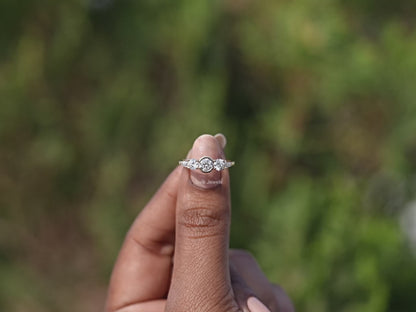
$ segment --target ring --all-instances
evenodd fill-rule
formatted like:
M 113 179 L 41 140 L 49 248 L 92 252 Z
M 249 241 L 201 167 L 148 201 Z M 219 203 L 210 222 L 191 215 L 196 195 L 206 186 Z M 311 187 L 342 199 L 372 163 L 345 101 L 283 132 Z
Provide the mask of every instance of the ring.
M 202 172 L 207 173 L 211 172 L 214 169 L 218 171 L 220 171 L 230 167 L 234 165 L 236 163 L 235 162 L 222 159 L 215 159 L 215 160 L 207 156 L 205 156 L 201 158 L 200 157 L 199 161 L 195 159 L 187 159 L 180 161 L 179 160 L 179 164 L 186 168 L 193 170 L 195 170 L 200 169 Z

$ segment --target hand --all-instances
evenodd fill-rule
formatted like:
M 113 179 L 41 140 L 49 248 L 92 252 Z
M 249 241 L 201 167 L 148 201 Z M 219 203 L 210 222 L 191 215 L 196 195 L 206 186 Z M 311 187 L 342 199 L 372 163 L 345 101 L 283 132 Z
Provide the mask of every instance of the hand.
M 177 167 L 138 216 L 127 235 L 112 273 L 106 307 L 107 312 L 201 312 L 205 311 L 226 312 L 240 311 L 263 312 L 271 311 L 288 312 L 294 311 L 291 301 L 281 288 L 271 284 L 263 274 L 253 257 L 244 251 L 229 251 L 230 207 L 229 177 L 228 170 L 218 171 L 214 170 L 209 173 Z M 223 150 L 226 141 L 224 135 L 203 135 L 197 139 L 187 157 L 198 159 L 203 156 L 226 159 Z

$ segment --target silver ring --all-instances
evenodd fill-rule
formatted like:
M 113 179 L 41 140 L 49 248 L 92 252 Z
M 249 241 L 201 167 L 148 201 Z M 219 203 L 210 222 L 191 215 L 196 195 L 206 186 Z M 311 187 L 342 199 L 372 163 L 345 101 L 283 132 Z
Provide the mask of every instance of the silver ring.
M 187 159 L 180 161 L 179 160 L 179 164 L 186 168 L 193 170 L 201 169 L 200 170 L 205 173 L 208 173 L 215 169 L 215 170 L 220 171 L 230 167 L 234 165 L 236 163 L 235 162 L 222 159 L 213 159 L 207 156 L 203 156 L 205 157 L 201 157 L 199 160 L 193 159 Z

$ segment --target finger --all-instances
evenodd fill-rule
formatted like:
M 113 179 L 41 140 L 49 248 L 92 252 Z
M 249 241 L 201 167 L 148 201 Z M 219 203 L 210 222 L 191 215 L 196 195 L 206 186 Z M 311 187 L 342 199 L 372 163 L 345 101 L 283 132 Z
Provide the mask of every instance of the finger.
M 222 149 L 224 149 L 227 143 L 227 140 L 224 134 L 220 133 L 218 133 L 214 136 L 216 140 L 217 140 L 220 145 Z
M 251 311 L 250 311 L 247 305 L 247 301 L 250 297 L 254 297 L 255 295 L 254 291 L 248 287 L 248 286 L 235 268 L 230 261 L 230 271 L 231 283 L 235 299 L 242 312 L 253 312 Z
M 164 299 L 160 299 L 162 300 L 159 300 L 144 302 L 136 304 L 129 305 L 120 309 L 117 310 L 117 312 L 158 312 L 165 311 L 166 304 L 166 300 Z
M 166 296 L 170 283 L 172 260 L 174 245 L 175 213 L 178 183 L 180 176 L 180 167 L 173 171 L 147 205 L 138 216 L 127 234 L 112 274 L 107 302 L 107 310 L 112 311 L 135 304 L 150 300 L 160 299 Z
M 284 312 L 295 312 L 295 309 L 293 304 L 291 300 L 287 294 L 282 288 L 281 286 L 274 284 L 272 284 L 274 295 L 274 296 L 278 302 L 278 305 L 280 309 L 279 311 Z
M 227 312 L 235 309 L 230 281 L 228 261 L 228 251 L 230 216 L 229 180 L 228 170 L 218 171 L 214 170 L 209 173 L 203 173 L 199 170 L 191 170 L 183 168 L 179 186 L 176 219 L 176 230 L 175 253 L 172 283 L 167 303 L 167 311 L 198 311 L 211 310 L 215 307 L 222 306 Z M 195 141 L 190 156 L 191 158 L 198 159 L 205 155 L 214 159 L 225 158 L 222 148 L 214 137 L 209 135 L 202 135 Z
M 248 252 L 243 250 L 238 250 L 234 249 L 229 251 L 230 261 L 234 268 L 238 272 L 245 282 L 259 297 L 263 301 L 267 301 L 265 300 L 270 298 L 266 297 L 271 294 L 271 284 L 263 273 L 254 257 Z
M 255 293 L 257 298 L 269 308 L 272 312 L 293 312 L 294 310 L 293 304 L 288 296 L 281 287 L 271 284 L 262 271 L 254 257 L 248 252 L 241 250 L 230 250 L 230 264 L 243 280 L 246 285 Z M 247 296 L 248 302 L 247 302 L 251 312 L 260 311 L 262 311 L 260 307 L 261 303 L 256 302 Z M 254 306 L 254 309 L 249 306 Z

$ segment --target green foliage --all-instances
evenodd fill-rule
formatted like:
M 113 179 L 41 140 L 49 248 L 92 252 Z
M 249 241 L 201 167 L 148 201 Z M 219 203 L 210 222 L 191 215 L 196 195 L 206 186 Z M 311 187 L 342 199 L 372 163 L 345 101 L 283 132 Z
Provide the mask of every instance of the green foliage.
M 416 265 L 414 252 L 398 221 L 408 203 L 415 199 L 416 149 L 416 56 L 415 5 L 408 1 L 316 1 L 310 0 L 288 1 L 154 1 L 101 1 L 3 0 L 0 4 L 0 311 L 100 311 L 110 271 L 124 235 L 133 219 L 179 159 L 183 157 L 198 134 L 224 132 L 228 138 L 227 156 L 238 161 L 232 172 L 233 221 L 231 237 L 232 246 L 251 250 L 272 281 L 280 283 L 292 296 L 299 311 L 412 311 L 416 309 Z

